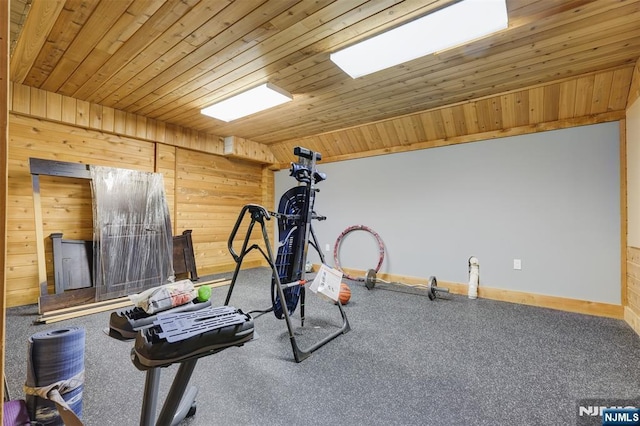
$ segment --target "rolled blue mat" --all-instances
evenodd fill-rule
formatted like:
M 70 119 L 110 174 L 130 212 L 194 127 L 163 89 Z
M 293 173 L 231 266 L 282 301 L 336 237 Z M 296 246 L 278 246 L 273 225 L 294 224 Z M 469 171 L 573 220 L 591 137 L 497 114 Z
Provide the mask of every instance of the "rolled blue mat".
M 28 351 L 27 376 L 25 386 L 27 407 L 31 420 L 43 425 L 64 425 L 54 402 L 39 396 L 31 395 L 26 388 L 38 388 L 50 386 L 59 382 L 64 383 L 60 394 L 69 407 L 77 416 L 81 418 L 82 404 L 82 396 L 84 385 L 84 364 L 85 332 L 84 328 L 74 327 L 55 329 L 34 334 L 29 338 Z

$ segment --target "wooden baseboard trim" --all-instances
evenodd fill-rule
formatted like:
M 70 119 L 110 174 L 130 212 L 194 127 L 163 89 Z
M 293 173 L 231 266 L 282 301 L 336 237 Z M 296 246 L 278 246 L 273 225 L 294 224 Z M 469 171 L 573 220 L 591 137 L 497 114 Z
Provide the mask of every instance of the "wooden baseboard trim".
M 569 312 L 619 319 L 623 319 L 624 315 L 623 306 L 597 302 L 531 293 L 522 292 L 511 290 L 493 288 L 480 285 L 478 288 L 478 297 L 488 299 L 506 302 L 559 310 Z M 468 284 L 439 281 L 439 286 L 449 288 L 451 293 L 464 295 L 468 293 Z
M 640 336 L 640 313 L 638 313 L 633 310 L 627 305 L 624 309 L 624 319 L 635 332 Z
M 624 315 L 624 306 L 618 305 L 553 296 L 521 292 L 510 290 L 483 287 L 479 287 L 478 293 L 479 297 L 483 298 L 527 305 L 584 314 L 617 319 L 623 319 Z
M 620 319 L 626 319 L 625 310 L 622 305 L 618 305 L 538 294 L 486 287 L 481 284 L 478 288 L 478 297 L 488 299 L 558 310 L 583 314 Z M 378 277 L 388 281 L 411 284 L 426 284 L 428 279 L 407 276 L 387 274 L 377 274 Z M 452 294 L 466 295 L 468 291 L 468 284 L 438 280 L 438 286 L 448 288 Z M 354 277 L 364 277 L 366 272 L 345 268 L 345 272 Z

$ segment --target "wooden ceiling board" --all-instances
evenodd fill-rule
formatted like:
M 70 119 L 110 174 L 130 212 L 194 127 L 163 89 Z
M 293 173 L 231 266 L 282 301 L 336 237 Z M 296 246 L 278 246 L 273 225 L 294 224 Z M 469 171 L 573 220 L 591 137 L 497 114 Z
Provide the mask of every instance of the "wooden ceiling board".
M 36 58 L 37 58 L 46 41 L 55 22 L 55 19 L 62 10 L 64 6 L 64 0 L 54 0 L 47 2 L 37 2 L 29 8 L 27 19 L 25 20 L 21 30 L 13 36 L 19 37 L 11 42 L 15 45 L 10 62 L 10 75 L 11 81 L 15 82 L 22 83 L 30 71 Z
M 340 17 L 343 26 L 348 14 L 351 19 L 361 19 L 361 9 L 357 9 L 356 11 L 351 10 Z M 182 110 L 178 108 L 175 108 L 175 100 L 165 97 L 164 103 L 170 111 L 173 111 L 173 113 L 182 114 Z M 289 43 L 288 49 L 293 49 L 294 53 L 299 52 L 300 57 L 305 57 L 307 55 L 307 51 L 298 44 L 293 43 Z M 172 120 L 171 112 L 166 113 L 167 108 L 160 110 L 156 110 L 151 112 L 154 116 L 161 113 L 165 114 L 160 116 L 158 118 Z M 199 107 L 205 106 L 211 102 L 210 96 L 208 92 L 204 91 L 206 97 L 198 103 Z M 222 78 L 226 78 L 227 80 L 231 81 L 238 72 L 234 70 L 233 74 L 224 74 Z M 198 99 L 201 94 L 195 93 L 191 93 L 188 98 L 190 101 Z M 298 63 L 294 61 L 293 62 L 291 57 L 287 57 L 287 61 L 294 63 L 293 67 L 296 67 Z M 138 113 L 150 113 L 150 111 L 144 110 L 138 110 Z M 352 6 L 354 4 L 347 2 L 342 2 L 348 6 Z M 228 94 L 224 93 L 219 97 L 220 99 L 224 97 Z M 375 4 L 379 7 L 384 3 L 380 2 Z M 344 74 L 340 70 L 341 78 L 344 78 Z M 322 18 L 328 19 L 330 16 L 323 16 Z M 234 61 L 242 60 L 235 57 Z M 315 46 L 312 50 L 319 50 Z M 309 27 L 309 25 L 305 23 L 305 27 Z M 154 106 L 159 102 L 154 102 Z M 255 72 L 261 72 L 260 69 Z M 335 69 L 335 65 L 331 67 Z
M 355 1 L 343 1 L 340 8 L 335 7 L 320 15 L 314 14 L 292 23 L 289 27 L 270 38 L 226 61 L 208 61 L 204 70 L 191 70 L 186 73 L 186 77 L 197 74 L 194 81 L 201 90 L 186 92 L 171 90 L 171 87 L 164 87 L 159 92 L 165 94 L 162 100 L 157 99 L 152 103 L 153 111 L 139 110 L 138 113 L 149 114 L 164 119 L 174 111 L 182 112 L 174 103 L 176 93 L 186 96 L 189 102 L 194 102 L 197 110 L 217 100 L 222 100 L 238 89 L 247 89 L 264 80 L 264 76 L 273 74 L 277 70 L 288 66 L 307 56 L 304 49 L 333 29 L 329 28 L 332 21 L 339 17 L 343 21 L 349 18 L 356 19 L 360 17 L 360 9 L 353 10 Z M 254 60 L 257 51 L 264 55 L 259 61 Z M 380 9 L 386 2 L 375 2 Z M 214 69 L 213 73 L 205 70 Z M 240 80 L 239 76 L 247 76 Z M 215 74 L 212 78 L 209 74 Z M 285 86 L 285 90 L 291 90 Z
M 104 37 L 109 36 L 111 28 L 128 8 L 130 1 L 119 0 L 112 3 L 100 2 L 79 30 L 74 39 L 62 55 L 40 87 L 41 89 L 66 95 L 71 95 L 71 90 L 64 87 L 65 83 L 71 78 L 77 69 L 94 50 L 95 45 Z
M 424 74 L 410 80 L 400 81 L 395 84 L 382 80 L 372 86 L 362 82 L 362 88 L 355 83 L 350 86 L 349 96 L 340 96 L 338 92 L 333 96 L 318 93 L 307 103 L 303 101 L 301 105 L 326 118 L 325 122 L 336 123 L 336 115 L 345 119 L 345 112 L 360 116 L 360 124 L 372 121 L 375 117 L 366 116 L 368 111 L 359 109 L 355 104 L 363 105 L 369 109 L 376 106 L 381 102 L 385 102 L 400 106 L 400 110 L 382 110 L 389 115 L 406 113 L 411 109 L 428 109 L 445 96 L 450 103 L 486 95 L 492 92 L 510 89 L 514 81 L 523 80 L 528 85 L 564 77 L 558 70 L 557 62 L 567 60 L 574 64 L 579 64 L 574 57 L 565 58 L 574 50 L 563 51 L 562 47 L 568 42 L 563 38 L 552 45 L 555 56 L 545 51 L 543 46 L 536 50 L 536 54 L 532 57 L 529 43 L 524 41 L 521 49 L 504 49 L 498 56 L 483 60 L 467 61 L 459 59 L 464 65 L 463 71 L 465 75 L 456 74 L 455 64 L 448 64 L 451 68 L 442 68 L 439 74 L 435 71 L 430 73 L 430 78 L 442 77 L 443 83 L 426 86 Z M 605 61 L 614 53 L 624 57 L 628 52 L 620 51 L 620 45 L 614 45 L 609 49 L 603 47 L 595 55 L 587 43 L 585 48 L 590 55 L 584 55 L 586 61 L 594 62 L 603 56 Z M 244 131 L 249 133 L 249 138 L 264 142 L 268 142 L 251 133 L 251 118 L 246 118 Z M 589 42 L 597 41 L 603 38 L 596 32 L 584 30 Z M 288 115 L 276 110 L 260 114 L 265 120 L 269 118 L 269 114 L 282 117 Z M 470 90 L 481 86 L 474 81 L 482 78 L 486 79 L 486 91 Z M 329 128 L 317 126 L 306 131 L 313 133 L 332 130 Z M 371 100 L 371 93 L 385 93 L 381 101 Z M 530 70 L 530 65 L 540 62 L 540 56 L 546 60 L 537 68 Z M 280 120 L 284 132 L 291 132 L 286 126 L 292 123 Z M 454 88 L 468 95 L 464 97 L 455 97 Z M 321 102 L 325 109 L 318 108 L 314 103 L 322 96 Z M 271 132 L 270 137 L 280 139 L 279 134 Z M 515 63 L 522 64 L 519 68 L 512 72 Z M 500 86 L 493 81 L 504 81 L 505 86 Z M 297 115 L 291 115 L 291 121 L 298 121 Z M 417 97 L 413 91 L 417 91 L 423 96 Z M 338 104 L 330 103 L 334 98 L 338 100 Z M 542 76 L 541 71 L 548 71 L 547 74 Z M 637 21 L 630 24 L 637 27 Z M 499 68 L 495 64 L 504 64 Z M 413 81 L 417 86 L 410 86 Z
M 266 4 L 264 8 L 256 8 L 248 15 L 246 20 L 240 20 L 221 36 L 211 40 L 193 53 L 192 57 L 175 63 L 164 70 L 158 71 L 154 79 L 145 81 L 143 85 L 138 87 L 127 86 L 129 95 L 115 103 L 116 107 L 129 109 L 139 114 L 145 115 L 163 106 L 162 98 L 169 94 L 173 95 L 167 102 L 175 102 L 176 98 L 186 98 L 194 87 L 198 87 L 202 84 L 209 82 L 213 73 L 221 73 L 216 68 L 219 64 L 229 63 L 231 67 L 237 67 L 238 56 L 270 37 L 278 31 L 278 27 L 270 23 L 269 19 L 276 14 L 283 13 L 293 22 L 304 15 L 304 9 L 297 10 L 293 9 L 283 12 L 289 3 L 283 1 L 275 4 L 277 8 L 272 4 Z M 253 28 L 256 16 L 262 16 L 260 23 L 257 28 Z M 112 98 L 107 98 L 100 101 L 110 102 Z M 175 75 L 180 75 L 180 79 L 176 79 Z M 281 21 L 281 25 L 289 24 Z
M 82 27 L 94 9 L 95 5 L 84 0 L 76 0 L 66 2 L 52 28 L 29 73 L 25 78 L 24 83 L 35 87 L 41 86 L 68 47 L 75 38 Z
M 207 31 L 213 34 L 218 34 L 229 27 L 228 18 L 224 13 L 228 4 L 224 2 L 215 3 L 215 9 L 208 4 L 199 3 L 188 11 L 182 18 L 176 21 L 153 41 L 150 46 L 133 57 L 120 57 L 121 68 L 108 80 L 93 79 L 92 85 L 84 88 L 84 92 L 75 94 L 80 97 L 86 92 L 92 101 L 108 104 L 117 108 L 123 107 L 124 100 L 133 93 L 137 93 L 141 86 L 151 81 L 156 82 L 162 79 L 162 73 L 179 61 L 184 60 L 195 65 L 199 60 L 194 53 L 200 45 L 210 40 L 210 36 L 202 34 L 202 26 L 208 26 Z M 246 10 L 254 10 L 256 2 L 243 2 Z M 174 80 L 177 74 L 184 78 L 180 70 L 173 70 L 172 76 Z M 151 30 L 156 32 L 156 27 L 152 25 Z M 175 8 L 167 10 L 175 13 Z M 214 49 L 210 54 L 218 53 Z M 214 24 L 208 24 L 211 20 Z M 154 37 L 149 34 L 148 38 Z
M 17 40 L 23 26 L 31 4 L 31 0 L 11 0 L 10 7 L 9 15 L 10 25 L 9 32 L 10 36 L 10 40 Z M 16 44 L 12 42 L 10 46 L 10 51 L 12 51 Z
M 59 91 L 60 93 L 89 101 L 91 100 L 83 96 L 75 96 L 80 88 L 84 86 L 87 80 L 94 77 L 104 64 L 113 57 L 114 53 L 120 50 L 126 41 L 141 28 L 158 8 L 159 2 L 150 2 L 147 0 L 137 0 L 129 5 L 129 7 L 108 30 L 82 62 L 65 82 Z
M 507 0 L 509 28 L 481 39 L 354 80 L 329 60 L 329 53 L 450 4 L 456 0 L 136 0 L 13 0 L 11 17 L 13 50 L 10 67 L 11 81 L 50 92 L 51 114 L 56 114 L 55 103 L 73 98 L 88 110 L 77 115 L 76 124 L 100 120 L 102 112 L 142 117 L 133 121 L 160 122 L 218 136 L 235 136 L 265 144 L 279 152 L 293 141 L 314 141 L 336 157 L 371 149 L 393 149 L 423 141 L 444 140 L 470 134 L 529 125 L 547 120 L 572 119 L 624 109 L 628 98 L 632 68 L 640 56 L 640 0 Z M 200 108 L 268 80 L 293 94 L 295 101 L 227 124 L 200 114 Z

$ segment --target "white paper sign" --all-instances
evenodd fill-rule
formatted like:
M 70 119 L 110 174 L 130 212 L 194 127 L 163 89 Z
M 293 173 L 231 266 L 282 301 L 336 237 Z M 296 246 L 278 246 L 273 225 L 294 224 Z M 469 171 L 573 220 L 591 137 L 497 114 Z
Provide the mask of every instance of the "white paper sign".
M 327 298 L 334 302 L 338 300 L 339 297 L 340 287 L 343 275 L 341 271 L 332 268 L 324 264 L 322 264 L 319 271 L 313 281 L 309 288 L 311 291 Z

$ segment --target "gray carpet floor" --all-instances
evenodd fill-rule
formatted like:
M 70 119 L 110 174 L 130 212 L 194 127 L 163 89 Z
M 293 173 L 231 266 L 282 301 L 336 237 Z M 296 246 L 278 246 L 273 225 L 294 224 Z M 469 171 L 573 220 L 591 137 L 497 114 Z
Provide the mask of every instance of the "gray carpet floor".
M 432 302 L 426 297 L 381 289 L 367 290 L 362 283 L 349 282 L 353 297 L 345 308 L 352 330 L 324 345 L 300 364 L 294 361 L 285 323 L 269 313 L 255 317 L 255 328 L 258 338 L 242 347 L 231 348 L 199 360 L 191 382 L 199 389 L 196 415 L 182 423 L 188 425 L 576 425 L 578 406 L 585 399 L 632 399 L 640 403 L 640 337 L 623 321 L 453 295 Z M 38 309 L 34 305 L 8 309 L 6 325 L 6 374 L 12 398 L 24 397 L 22 389 L 26 376 L 27 339 L 37 332 L 80 325 L 86 329 L 85 378 L 82 419 L 87 426 L 136 425 L 139 421 L 145 377 L 130 361 L 131 342 L 117 341 L 103 333 L 109 322 L 109 311 L 49 325 L 33 325 Z M 299 346 L 307 347 L 340 327 L 341 319 L 337 307 L 309 293 L 304 328 L 300 328 L 299 309 L 293 317 Z M 246 311 L 267 308 L 270 304 L 270 270 L 258 267 L 241 273 L 230 304 Z M 162 369 L 160 402 L 164 398 L 177 369 L 175 365 Z M 213 289 L 213 305 L 223 305 L 227 287 Z

